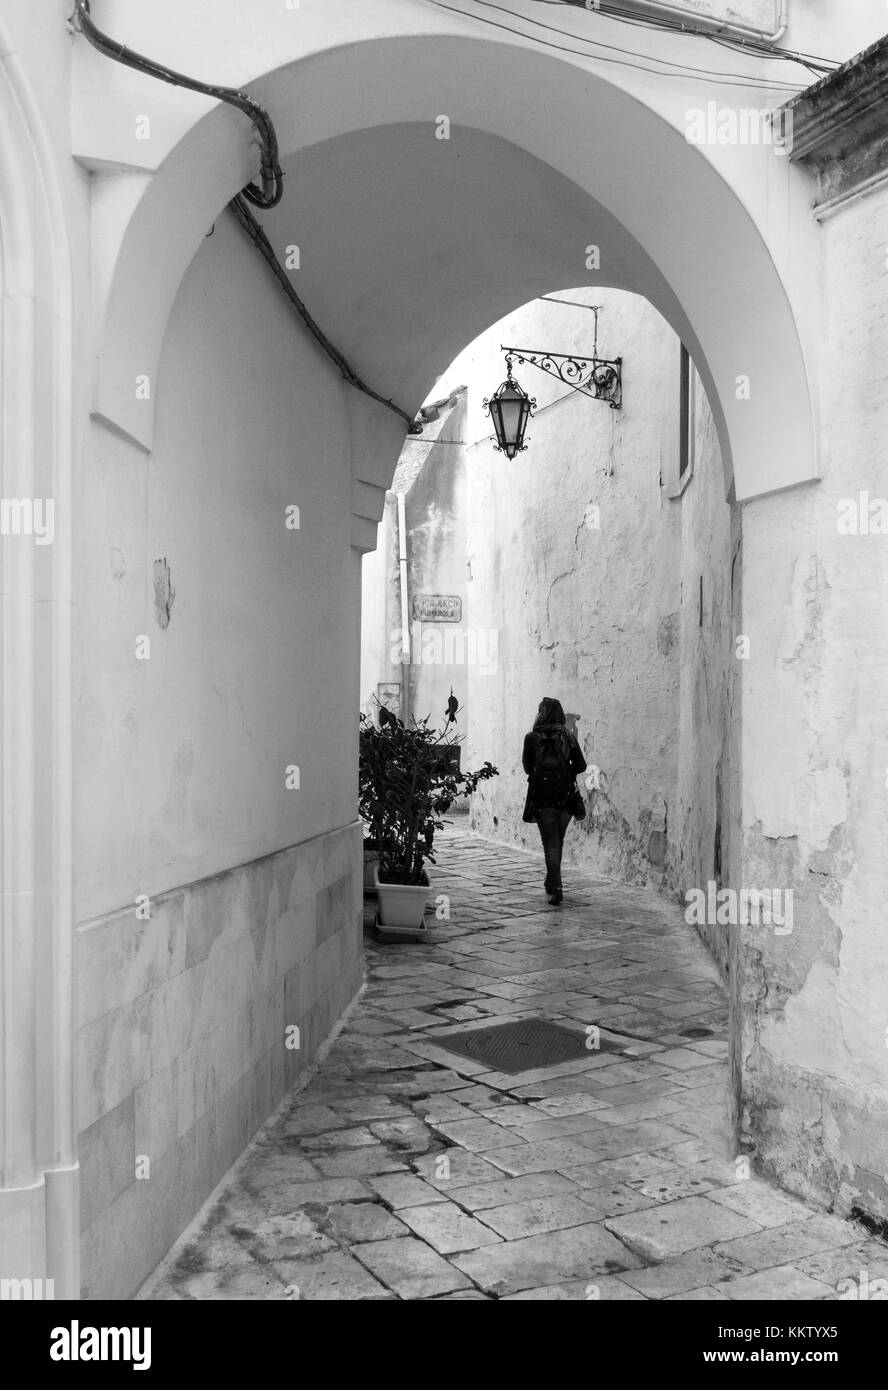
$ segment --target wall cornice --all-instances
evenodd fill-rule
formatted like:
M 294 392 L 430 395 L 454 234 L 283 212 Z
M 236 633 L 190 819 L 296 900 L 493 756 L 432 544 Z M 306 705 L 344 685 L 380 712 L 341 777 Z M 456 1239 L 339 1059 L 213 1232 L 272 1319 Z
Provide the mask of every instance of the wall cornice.
M 817 205 L 850 195 L 888 169 L 888 35 L 866 50 L 803 92 L 785 107 L 792 117 L 791 161 L 809 165 L 816 173 L 818 186 Z

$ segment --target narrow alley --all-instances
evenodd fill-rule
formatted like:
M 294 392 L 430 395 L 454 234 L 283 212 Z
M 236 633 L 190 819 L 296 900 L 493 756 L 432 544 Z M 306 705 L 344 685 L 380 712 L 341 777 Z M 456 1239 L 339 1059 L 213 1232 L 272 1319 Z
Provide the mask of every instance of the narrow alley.
M 809 1207 L 754 1175 L 745 1156 L 732 1154 L 727 1117 L 726 1001 L 716 966 L 678 909 L 656 894 L 569 868 L 564 905 L 549 908 L 543 895 L 541 858 L 467 834 L 458 820 L 443 836 L 431 893 L 441 918 L 428 912 L 429 943 L 381 945 L 365 930 L 367 986 L 306 1087 L 288 1096 L 140 1294 L 140 1299 L 547 1300 L 830 1300 L 866 1269 L 870 1282 L 888 1277 L 888 1246 L 857 1225 Z M 452 1035 L 523 1019 L 545 1019 L 585 1037 L 584 1056 L 511 1074 L 444 1049 Z

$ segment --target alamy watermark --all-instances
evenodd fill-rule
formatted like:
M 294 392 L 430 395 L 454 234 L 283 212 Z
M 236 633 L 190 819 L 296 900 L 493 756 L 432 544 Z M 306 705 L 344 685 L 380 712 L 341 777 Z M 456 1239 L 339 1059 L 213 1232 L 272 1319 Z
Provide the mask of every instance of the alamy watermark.
M 837 502 L 837 532 L 842 535 L 888 535 L 888 500 L 878 497 L 871 498 L 868 491 L 860 491 L 857 498 L 843 498 Z
M 33 537 L 37 545 L 51 545 L 54 539 L 54 499 L 20 498 L 0 498 L 0 536 L 26 536 Z
M 54 1300 L 54 1279 L 46 1279 L 38 1277 L 34 1279 L 30 1278 L 0 1278 L 0 1302 L 7 1301 L 49 1301 Z
M 498 628 L 482 629 L 448 626 L 442 629 L 418 621 L 413 624 L 412 634 L 402 629 L 393 629 L 390 635 L 390 660 L 393 665 L 465 665 L 478 666 L 481 675 L 495 674 L 498 668 Z
M 871 1279 L 867 1270 L 861 1270 L 856 1281 L 852 1276 L 840 1280 L 835 1287 L 839 1300 L 880 1301 L 888 1301 L 888 1279 L 882 1278 Z
M 691 108 L 685 112 L 685 138 L 688 143 L 703 146 L 757 146 L 772 147 L 777 155 L 786 156 L 791 152 L 793 143 L 793 112 L 785 108 L 742 108 L 720 105 L 711 99 L 704 108 Z
M 689 925 L 727 926 L 732 925 L 774 925 L 775 935 L 789 935 L 793 929 L 793 889 L 745 889 L 719 888 L 714 881 L 709 881 L 705 890 L 698 888 L 687 890 L 685 897 L 686 904 L 685 919 Z

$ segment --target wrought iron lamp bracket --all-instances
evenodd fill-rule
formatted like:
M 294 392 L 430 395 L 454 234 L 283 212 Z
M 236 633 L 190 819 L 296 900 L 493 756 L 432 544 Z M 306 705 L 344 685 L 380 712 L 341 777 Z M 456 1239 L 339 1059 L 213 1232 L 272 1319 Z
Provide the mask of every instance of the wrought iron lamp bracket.
M 500 350 L 508 354 L 508 362 L 513 357 L 521 364 L 528 363 L 558 379 L 566 385 L 589 398 L 606 401 L 612 409 L 622 409 L 622 358 L 612 359 L 601 359 L 595 356 L 585 358 L 572 355 L 502 346 Z

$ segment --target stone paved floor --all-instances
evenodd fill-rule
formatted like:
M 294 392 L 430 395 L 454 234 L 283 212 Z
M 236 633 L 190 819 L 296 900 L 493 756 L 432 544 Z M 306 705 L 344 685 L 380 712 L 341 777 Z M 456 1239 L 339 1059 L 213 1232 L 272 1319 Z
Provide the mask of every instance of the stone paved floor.
M 380 946 L 367 934 L 367 990 L 309 1085 L 291 1097 L 256 1139 L 223 1191 L 139 1295 L 155 1299 L 560 1299 L 801 1300 L 836 1298 L 839 1280 L 888 1277 L 888 1247 L 857 1226 L 813 1209 L 744 1171 L 730 1153 L 727 1122 L 726 1005 L 716 968 L 679 911 L 652 893 L 566 869 L 564 906 L 549 907 L 542 889 L 542 860 L 466 835 L 456 827 L 443 838 L 432 891 L 450 896 L 451 919 L 435 924 L 428 943 Z M 554 1019 L 581 1031 L 593 1023 L 624 1051 L 590 1050 L 581 1060 L 518 1075 L 492 1072 L 437 1047 L 437 1034 L 525 1016 Z M 686 1029 L 710 1030 L 696 1040 Z

